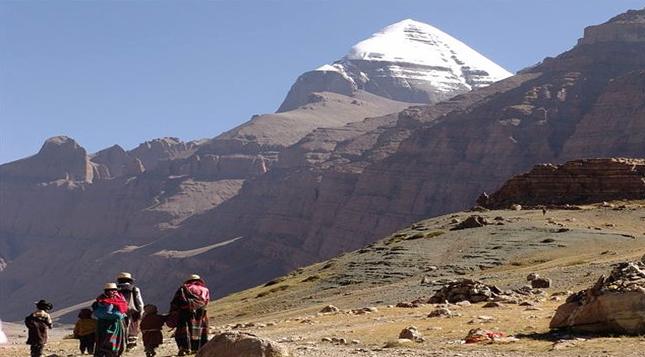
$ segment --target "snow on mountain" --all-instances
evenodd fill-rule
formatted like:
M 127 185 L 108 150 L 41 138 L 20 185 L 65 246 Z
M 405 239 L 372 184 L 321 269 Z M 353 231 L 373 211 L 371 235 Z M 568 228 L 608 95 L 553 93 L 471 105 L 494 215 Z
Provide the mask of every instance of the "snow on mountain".
M 351 60 L 378 61 L 405 64 L 412 64 L 426 67 L 449 68 L 451 74 L 455 75 L 467 85 L 476 88 L 508 77 L 512 74 L 455 38 L 430 25 L 410 19 L 406 19 L 385 28 L 367 39 L 356 44 L 345 57 L 345 60 Z M 425 77 L 432 81 L 435 77 L 426 71 L 408 73 L 401 71 L 400 75 Z M 478 76 L 472 76 L 472 72 L 483 72 Z M 455 78 L 447 75 L 445 79 L 450 80 Z
M 314 92 L 331 91 L 346 95 L 353 91 L 362 90 L 395 100 L 414 103 L 435 103 L 472 89 L 482 87 L 508 77 L 512 74 L 455 38 L 430 25 L 409 19 L 385 27 L 385 28 L 353 46 L 347 55 L 332 64 L 327 64 L 302 75 L 292 87 L 287 97 L 278 111 L 290 110 L 307 103 L 310 94 Z

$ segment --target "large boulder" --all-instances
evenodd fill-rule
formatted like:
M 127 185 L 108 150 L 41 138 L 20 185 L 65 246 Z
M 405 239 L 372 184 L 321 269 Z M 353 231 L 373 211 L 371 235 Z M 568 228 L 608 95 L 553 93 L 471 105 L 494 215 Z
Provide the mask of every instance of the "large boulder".
M 430 298 L 429 303 L 445 303 L 443 302 L 455 303 L 463 301 L 468 301 L 471 303 L 477 303 L 493 299 L 503 294 L 503 292 L 497 287 L 487 285 L 481 282 L 469 279 L 462 279 L 450 282 L 444 286 L 439 290 Z
M 199 357 L 238 357 L 242 356 L 247 357 L 291 357 L 292 355 L 287 348 L 275 342 L 249 333 L 239 332 L 225 332 L 215 336 L 205 345 L 200 349 L 196 356 Z
M 487 218 L 477 215 L 472 215 L 462 222 L 458 224 L 450 230 L 458 230 L 476 228 L 482 227 L 491 223 L 487 220 Z
M 645 263 L 640 262 L 622 263 L 615 266 L 608 278 L 602 276 L 592 288 L 579 292 L 570 296 L 565 303 L 558 308 L 550 323 L 551 329 L 567 328 L 581 332 L 604 333 L 614 333 L 634 335 L 640 335 L 645 333 Z

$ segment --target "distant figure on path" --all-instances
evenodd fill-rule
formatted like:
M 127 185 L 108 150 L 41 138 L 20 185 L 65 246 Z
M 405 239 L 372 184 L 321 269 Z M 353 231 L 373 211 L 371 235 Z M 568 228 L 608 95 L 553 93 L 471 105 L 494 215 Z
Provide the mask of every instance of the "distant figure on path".
M 79 320 L 76 322 L 73 333 L 75 339 L 79 339 L 80 347 L 81 354 L 87 353 L 92 355 L 94 353 L 94 349 L 96 336 L 95 332 L 96 332 L 97 321 L 92 318 L 92 310 L 88 309 L 81 309 L 78 315 Z
M 205 344 L 208 342 L 208 320 L 206 307 L 210 299 L 209 289 L 199 275 L 194 274 L 189 276 L 176 293 L 171 303 L 170 314 L 171 312 L 171 319 L 176 319 L 176 325 L 175 338 L 179 351 L 178 355 L 183 356 L 191 352 L 195 353 Z
M 126 333 L 124 321 L 128 310 L 128 303 L 118 291 L 116 283 L 108 283 L 104 285 L 104 293 L 98 296 L 92 307 L 94 314 L 97 318 L 96 338 L 95 357 L 116 357 L 121 356 L 124 351 L 126 339 L 125 334 Z
M 31 346 L 31 357 L 41 357 L 43 354 L 43 350 L 48 338 L 48 329 L 52 329 L 52 319 L 48 312 L 53 309 L 53 305 L 45 300 L 41 300 L 35 303 L 37 310 L 26 317 L 24 322 L 26 327 L 28 328 L 28 339 L 26 343 Z
M 3 332 L 2 327 L 2 322 L 0 319 L 0 344 L 6 344 L 8 341 L 8 339 L 5 333 Z
M 156 354 L 156 348 L 163 343 L 162 329 L 167 319 L 167 315 L 159 315 L 157 306 L 149 304 L 144 306 L 144 314 L 140 326 L 143 336 L 143 341 L 146 357 L 154 357 Z
M 135 282 L 131 274 L 127 272 L 122 272 L 117 275 L 117 286 L 119 291 L 128 303 L 128 309 L 126 319 L 125 319 L 127 343 L 126 348 L 130 350 L 136 347 L 139 333 L 139 324 L 143 311 L 144 305 L 140 289 L 135 286 Z

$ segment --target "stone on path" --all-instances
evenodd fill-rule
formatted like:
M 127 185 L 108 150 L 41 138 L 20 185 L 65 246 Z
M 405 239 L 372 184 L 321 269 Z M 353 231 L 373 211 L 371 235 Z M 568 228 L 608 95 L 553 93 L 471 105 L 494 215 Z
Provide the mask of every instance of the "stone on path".
M 250 357 L 293 357 L 289 349 L 271 340 L 248 333 L 240 332 L 225 332 L 215 336 L 205 345 L 200 349 L 196 356 L 199 357 L 237 357 L 241 356 Z

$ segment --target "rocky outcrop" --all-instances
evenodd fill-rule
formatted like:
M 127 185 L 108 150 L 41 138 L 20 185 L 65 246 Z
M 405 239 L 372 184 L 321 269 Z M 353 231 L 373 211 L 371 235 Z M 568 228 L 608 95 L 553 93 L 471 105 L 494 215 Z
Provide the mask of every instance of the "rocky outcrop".
M 0 165 L 0 180 L 26 180 L 38 182 L 49 182 L 59 180 L 65 180 L 85 182 L 92 182 L 94 175 L 93 168 L 89 161 L 86 151 L 77 142 L 70 138 L 65 136 L 57 136 L 46 140 L 39 152 L 35 155 L 30 157 L 5 164 Z
M 627 262 L 616 265 L 608 277 L 601 276 L 593 287 L 570 296 L 565 303 L 558 308 L 550 323 L 552 329 L 566 328 L 581 332 L 604 333 L 612 333 L 638 335 L 645 333 L 645 263 L 639 262 Z
M 473 303 L 478 303 L 491 300 L 503 294 L 503 292 L 498 288 L 494 286 L 490 286 L 478 281 L 467 279 L 463 279 L 449 283 L 438 291 L 430 298 L 429 303 L 445 303 L 446 301 L 450 303 L 455 303 L 463 301 L 467 301 Z
M 96 164 L 95 168 L 98 177 L 104 179 L 124 176 L 135 176 L 141 173 L 145 170 L 141 161 L 137 158 L 131 156 L 122 148 L 118 144 L 98 152 L 91 157 L 91 163 Z
M 291 352 L 285 347 L 275 342 L 268 339 L 259 337 L 250 333 L 236 332 L 225 332 L 216 335 L 210 339 L 210 341 L 199 350 L 196 357 L 237 357 L 241 356 L 250 357 L 288 357 L 292 356 Z
M 165 177 L 166 176 L 186 176 L 198 179 L 208 180 L 223 179 L 246 179 L 261 175 L 267 172 L 267 161 L 262 155 L 228 155 L 196 154 L 186 159 L 180 160 L 170 160 L 160 163 L 155 169 L 150 171 L 149 174 Z
M 643 26 L 645 23 L 645 9 L 641 10 L 631 10 L 613 18 L 604 24 L 593 26 L 586 28 L 584 38 L 579 41 L 581 45 L 593 44 L 600 42 L 645 42 L 645 31 Z
M 624 199 L 642 199 L 645 195 L 645 159 L 629 159 L 613 158 L 611 159 L 588 159 L 571 161 L 561 165 L 543 164 L 535 166 L 530 172 L 516 176 L 507 181 L 502 187 L 488 198 L 481 200 L 480 204 L 488 208 L 508 208 L 513 204 L 519 204 L 528 206 L 549 205 L 582 204 Z
M 171 137 L 166 137 L 144 142 L 134 149 L 129 151 L 128 153 L 131 157 L 139 159 L 147 171 L 157 166 L 160 161 L 186 158 L 193 154 L 198 149 L 198 142 L 184 142 L 177 138 Z

